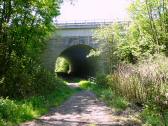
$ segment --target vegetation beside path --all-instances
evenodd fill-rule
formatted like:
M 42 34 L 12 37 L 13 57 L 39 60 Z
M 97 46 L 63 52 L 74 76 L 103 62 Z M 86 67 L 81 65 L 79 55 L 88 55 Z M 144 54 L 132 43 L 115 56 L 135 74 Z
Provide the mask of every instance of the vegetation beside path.
M 98 97 L 99 98 L 104 101 L 107 105 L 111 107 L 112 109 L 116 114 L 117 115 L 126 116 L 130 118 L 130 120 L 134 120 L 137 123 L 144 126 L 166 126 L 167 124 L 167 115 L 165 115 L 165 119 L 163 119 L 161 113 L 155 104 L 147 103 L 142 104 L 142 105 L 137 103 L 134 101 L 132 101 L 126 97 L 125 98 L 123 94 L 117 94 L 113 87 L 111 86 L 107 86 L 109 82 L 107 84 L 107 78 L 103 78 L 106 76 L 100 78 L 96 77 L 98 78 L 93 82 L 84 80 L 79 82 L 82 89 L 90 90 L 94 92 Z M 165 114 L 167 113 L 166 109 L 163 114 Z M 133 93 L 129 95 L 132 96 L 135 94 Z M 112 86 L 114 83 L 115 82 L 111 82 Z M 104 82 L 102 83 L 100 85 L 100 82 Z M 154 106 L 149 106 L 149 105 L 153 105 Z M 120 86 L 119 82 L 118 85 Z M 117 87 L 116 89 L 118 89 Z M 162 107 L 161 105 L 160 107 Z M 131 86 L 131 83 L 130 84 Z
M 59 84 L 59 88 L 54 91 L 50 92 L 49 94 L 38 96 L 34 96 L 27 99 L 17 100 L 12 100 L 8 98 L 0 98 L 0 126 L 13 126 L 25 121 L 31 120 L 41 116 L 48 112 L 50 108 L 59 106 L 62 103 L 67 99 L 74 93 L 76 92 L 76 90 L 70 88 L 62 82 L 60 86 Z
M 45 69 L 41 63 L 42 61 L 42 55 L 46 46 L 47 42 L 55 31 L 56 29 L 55 24 L 53 19 L 60 14 L 59 10 L 60 8 L 60 4 L 64 1 L 60 0 L 45 0 L 41 1 L 37 0 L 36 1 L 10 0 L 1 0 L 0 3 L 0 126 L 6 125 L 8 126 L 17 124 L 23 121 L 29 120 L 37 117 L 47 112 L 48 108 L 52 106 L 58 105 L 62 103 L 65 99 L 73 93 L 73 90 L 69 89 L 62 81 L 55 76 L 55 74 Z
M 141 108 L 137 106 L 132 104 L 127 100 L 125 98 L 115 94 L 112 89 L 106 87 L 102 85 L 102 86 L 97 84 L 97 83 L 89 81 L 84 80 L 79 82 L 80 88 L 84 89 L 89 90 L 95 93 L 97 97 L 108 105 L 111 109 L 114 117 L 119 119 L 119 120 L 124 117 L 126 122 L 126 119 L 128 124 L 135 123 L 132 125 L 138 125 L 136 126 L 142 125 L 142 121 L 140 116 Z
M 103 87 L 97 85 L 96 83 L 84 80 L 83 80 L 79 82 L 80 88 L 90 90 L 94 92 L 98 97 L 104 101 L 110 106 L 115 108 L 117 112 L 118 111 L 121 111 L 127 108 L 129 104 L 129 103 L 126 99 L 122 98 L 124 97 L 116 96 L 111 89 Z

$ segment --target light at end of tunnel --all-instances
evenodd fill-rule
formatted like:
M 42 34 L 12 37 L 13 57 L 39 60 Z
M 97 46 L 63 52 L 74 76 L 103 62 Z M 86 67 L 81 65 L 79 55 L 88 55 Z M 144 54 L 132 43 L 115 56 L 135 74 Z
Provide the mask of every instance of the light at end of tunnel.
M 70 73 L 70 67 L 71 69 L 70 65 L 71 66 L 69 62 L 66 58 L 62 57 L 58 57 L 55 64 L 55 72 L 59 72 Z

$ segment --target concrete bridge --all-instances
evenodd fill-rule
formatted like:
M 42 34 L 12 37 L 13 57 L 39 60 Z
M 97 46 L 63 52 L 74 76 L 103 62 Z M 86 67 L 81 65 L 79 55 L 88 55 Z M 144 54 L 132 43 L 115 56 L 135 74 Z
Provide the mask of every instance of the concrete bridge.
M 71 62 L 71 71 L 74 71 L 71 73 L 78 73 L 78 74 L 82 72 L 84 74 L 91 73 L 91 71 L 96 71 L 96 68 L 93 66 L 96 66 L 94 58 L 86 58 L 90 50 L 98 48 L 99 44 L 92 38 L 95 29 L 101 26 L 108 25 L 112 24 L 114 22 L 80 22 L 76 23 L 61 23 L 57 24 L 58 29 L 53 36 L 49 41 L 45 51 L 44 58 L 44 64 L 49 70 L 54 71 L 56 61 L 59 56 L 63 57 L 67 59 Z M 117 22 L 120 23 L 127 23 L 128 25 L 128 22 Z

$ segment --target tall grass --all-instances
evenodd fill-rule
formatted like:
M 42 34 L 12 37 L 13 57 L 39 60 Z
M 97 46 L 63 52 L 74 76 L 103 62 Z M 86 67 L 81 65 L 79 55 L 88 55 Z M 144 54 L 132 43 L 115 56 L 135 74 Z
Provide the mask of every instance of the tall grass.
M 162 71 L 161 68 L 163 65 L 152 63 L 154 64 L 147 63 L 143 63 L 145 64 L 141 64 L 138 66 L 133 66 L 123 65 L 123 64 L 118 66 L 118 70 L 111 75 L 106 76 L 108 80 L 108 84 L 115 92 L 116 93 L 124 96 L 130 100 L 131 100 L 134 102 L 144 103 L 145 102 L 151 101 L 151 99 L 156 102 L 159 102 L 160 97 L 166 96 L 165 97 L 166 99 L 168 91 L 167 84 L 167 79 L 168 81 L 167 75 L 168 71 Z M 166 65 L 165 63 L 165 67 L 167 67 Z
M 161 56 L 157 56 L 150 59 L 146 60 L 145 60 L 138 64 L 133 66 L 134 65 L 122 64 L 118 65 L 117 70 L 112 74 L 107 76 L 105 79 L 107 81 L 106 85 L 107 85 L 112 89 L 115 94 L 122 96 L 136 104 L 142 106 L 144 106 L 144 110 L 145 114 L 144 113 L 142 114 L 145 118 L 149 118 L 155 122 L 149 121 L 151 124 L 156 125 L 168 125 L 168 112 L 167 114 L 168 108 L 168 69 L 167 65 L 168 63 L 168 59 L 165 57 Z M 155 117 L 159 117 L 158 121 L 157 122 Z

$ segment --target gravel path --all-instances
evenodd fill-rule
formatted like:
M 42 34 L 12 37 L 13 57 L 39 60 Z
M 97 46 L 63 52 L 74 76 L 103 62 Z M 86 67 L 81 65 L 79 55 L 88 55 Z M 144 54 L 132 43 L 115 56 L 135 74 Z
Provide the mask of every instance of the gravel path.
M 72 96 L 72 97 L 59 107 L 57 108 L 53 108 L 48 114 L 41 117 L 37 120 L 31 121 L 33 122 L 28 122 L 21 125 L 22 126 L 140 126 L 134 119 L 130 119 L 130 117 L 124 116 L 121 114 L 118 115 L 113 112 L 110 108 L 105 105 L 105 103 L 97 99 L 97 98 L 94 93 L 93 93 L 89 91 L 80 91 L 80 92 Z

